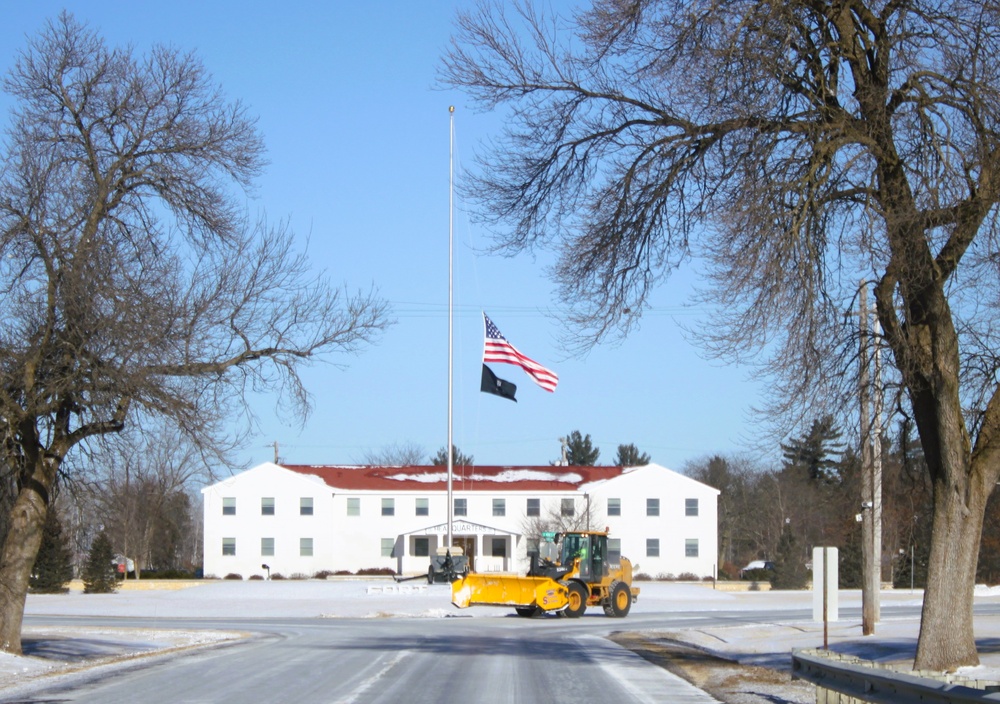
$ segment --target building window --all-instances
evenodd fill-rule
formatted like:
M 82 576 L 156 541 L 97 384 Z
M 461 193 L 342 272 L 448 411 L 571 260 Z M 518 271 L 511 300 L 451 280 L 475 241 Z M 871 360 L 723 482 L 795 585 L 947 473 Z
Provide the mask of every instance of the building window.
M 526 515 L 530 517 L 536 517 L 540 516 L 540 499 L 536 498 L 528 498 L 526 508 Z
M 390 498 L 382 498 L 381 501 L 381 516 L 394 516 L 394 499 Z
M 699 515 L 699 503 L 697 498 L 689 498 L 685 500 L 685 516 L 695 516 L 695 517 Z
M 300 556 L 313 556 L 313 538 L 300 538 Z
M 360 516 L 360 497 L 347 497 L 347 516 Z
M 275 515 L 275 501 L 273 497 L 263 497 L 261 500 L 261 515 L 270 516 Z
M 394 549 L 395 543 L 395 539 L 391 538 L 382 538 L 381 541 L 381 555 L 384 557 L 392 557 Z
M 504 539 L 500 538 L 494 538 L 492 541 L 492 549 L 491 556 L 495 558 L 506 558 L 506 543 Z
M 429 516 L 429 500 L 426 498 L 415 498 L 415 516 Z
M 222 511 L 223 515 L 236 515 L 236 497 L 223 497 Z
M 607 501 L 607 516 L 621 516 L 621 498 L 609 498 Z
M 574 516 L 575 510 L 575 503 L 573 498 L 565 498 L 561 500 L 561 515 L 563 516 L 570 517 Z
M 300 515 L 307 516 L 314 515 L 314 506 L 312 497 L 300 497 Z
M 261 556 L 274 556 L 274 538 L 261 538 Z
M 423 537 L 415 537 L 413 545 L 413 555 L 419 557 L 424 557 L 429 556 L 429 538 Z
M 685 539 L 685 556 L 690 558 L 693 557 L 695 558 L 699 556 L 699 543 L 698 539 Z
M 492 501 L 492 515 L 496 517 L 499 516 L 506 516 L 505 499 L 501 498 L 494 498 Z
M 646 503 L 647 501 L 647 516 L 660 516 L 660 500 L 657 498 L 647 498 Z
M 660 553 L 659 539 L 646 539 L 646 557 L 659 557 Z
M 222 556 L 236 556 L 236 538 L 225 538 L 225 536 L 222 540 Z
M 621 556 L 621 539 L 617 538 L 608 538 L 608 558 L 610 562 L 615 563 L 620 562 Z
M 454 510 L 453 512 L 455 516 L 468 516 L 467 499 L 463 498 L 454 498 Z

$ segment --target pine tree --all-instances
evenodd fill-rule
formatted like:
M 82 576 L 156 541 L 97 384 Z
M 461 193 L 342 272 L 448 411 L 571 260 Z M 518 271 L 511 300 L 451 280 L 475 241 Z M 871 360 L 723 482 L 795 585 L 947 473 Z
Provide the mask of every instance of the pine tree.
M 855 521 L 846 534 L 844 544 L 840 551 L 839 578 L 839 588 L 844 589 L 860 589 L 863 585 L 863 571 L 862 567 L 863 553 L 861 524 Z
M 84 587 L 84 593 L 114 593 L 117 589 L 117 583 L 115 571 L 113 547 L 106 533 L 102 531 L 95 539 L 91 547 L 83 575 Z
M 839 455 L 843 453 L 843 444 L 838 442 L 842 434 L 836 427 L 832 415 L 827 415 L 813 421 L 809 431 L 805 437 L 791 440 L 787 445 L 781 444 L 786 468 L 802 467 L 806 469 L 811 480 L 836 481 L 840 480 Z M 837 455 L 838 460 L 830 456 Z
M 618 453 L 615 462 L 615 466 L 628 467 L 642 466 L 650 463 L 650 455 L 640 452 L 635 444 L 618 445 Z
M 912 544 L 908 548 L 904 548 L 899 560 L 899 568 L 893 572 L 893 586 L 897 589 L 917 588 L 922 589 L 926 587 L 927 581 L 927 568 L 929 561 L 929 545 L 925 542 Z
M 72 568 L 71 553 L 62 531 L 62 527 L 54 508 L 50 507 L 44 524 L 42 542 L 29 581 L 29 588 L 34 593 L 64 593 L 69 591 L 64 585 L 72 579 Z
M 454 445 L 452 447 L 452 462 L 453 466 L 470 466 L 474 465 L 474 457 L 465 455 Z M 435 466 L 443 466 L 447 465 L 448 457 L 445 447 L 441 447 L 431 461 L 431 464 Z
M 567 438 L 566 460 L 569 466 L 595 466 L 601 450 L 593 447 L 590 435 L 582 436 L 579 430 L 574 430 Z
M 797 541 L 789 523 L 786 523 L 784 527 L 776 549 L 776 554 L 774 562 L 774 574 L 771 580 L 772 589 L 801 589 L 805 587 L 808 580 L 808 574 L 801 556 Z

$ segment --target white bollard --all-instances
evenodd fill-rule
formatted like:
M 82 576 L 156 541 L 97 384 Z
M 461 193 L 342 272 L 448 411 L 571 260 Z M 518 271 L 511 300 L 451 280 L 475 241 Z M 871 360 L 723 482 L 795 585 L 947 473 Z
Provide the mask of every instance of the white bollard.
M 813 584 L 813 620 L 819 622 L 824 622 L 824 586 L 826 593 L 826 622 L 838 622 L 839 610 L 838 590 L 839 576 L 838 548 L 832 547 L 814 547 L 812 564 Z

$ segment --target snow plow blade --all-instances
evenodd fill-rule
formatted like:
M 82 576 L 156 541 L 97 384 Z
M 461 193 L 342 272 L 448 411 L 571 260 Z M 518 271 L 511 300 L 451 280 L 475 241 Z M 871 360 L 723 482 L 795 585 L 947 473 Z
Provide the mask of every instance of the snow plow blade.
M 525 607 L 537 606 L 545 611 L 559 610 L 568 604 L 568 591 L 566 586 L 546 577 L 523 577 L 511 575 L 493 575 L 472 573 L 452 583 L 452 603 L 459 608 L 477 605 Z

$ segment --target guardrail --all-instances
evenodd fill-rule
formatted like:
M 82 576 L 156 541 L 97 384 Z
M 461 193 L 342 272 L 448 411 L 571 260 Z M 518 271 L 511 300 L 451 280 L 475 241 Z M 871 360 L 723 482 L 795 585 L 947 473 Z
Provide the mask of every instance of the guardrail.
M 792 651 L 792 678 L 812 682 L 817 688 L 816 704 L 852 704 L 866 702 L 877 704 L 928 704 L 1000 702 L 1000 683 L 938 673 L 910 673 L 894 671 L 882 665 L 851 656 L 823 650 L 809 649 Z

